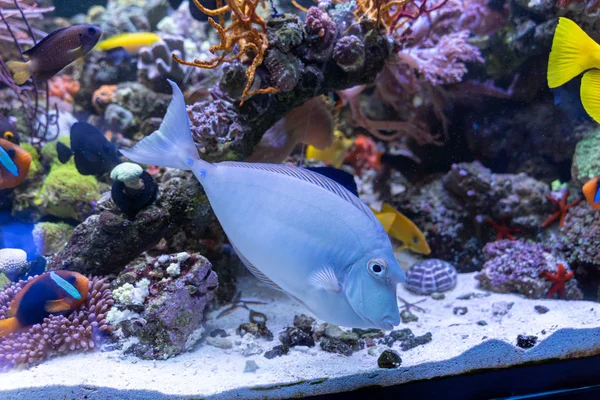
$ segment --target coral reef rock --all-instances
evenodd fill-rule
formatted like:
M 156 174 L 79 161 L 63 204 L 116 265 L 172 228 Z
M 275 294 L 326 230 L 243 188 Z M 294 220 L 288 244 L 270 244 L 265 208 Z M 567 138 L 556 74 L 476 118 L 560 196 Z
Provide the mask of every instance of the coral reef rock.
M 203 324 L 204 312 L 208 304 L 213 298 L 218 285 L 218 278 L 207 259 L 197 254 L 183 253 L 164 255 L 151 259 L 147 262 L 127 268 L 119 276 L 116 281 L 118 286 L 115 290 L 116 305 L 107 318 L 118 326 L 126 337 L 135 337 L 139 340 L 129 348 L 136 356 L 147 359 L 161 359 L 171 357 L 193 348 L 200 339 L 203 332 Z
M 482 270 L 475 278 L 480 281 L 480 286 L 484 289 L 502 293 L 520 293 L 529 298 L 537 299 L 546 297 L 552 286 L 552 282 L 541 276 L 546 272 L 553 273 L 557 268 L 558 264 L 568 265 L 565 261 L 553 254 L 551 248 L 541 244 L 518 241 L 502 240 L 490 243 L 484 247 L 484 255 L 487 260 L 484 265 Z M 565 298 L 571 300 L 578 300 L 583 298 L 583 294 L 579 288 L 575 279 L 566 281 L 565 288 Z

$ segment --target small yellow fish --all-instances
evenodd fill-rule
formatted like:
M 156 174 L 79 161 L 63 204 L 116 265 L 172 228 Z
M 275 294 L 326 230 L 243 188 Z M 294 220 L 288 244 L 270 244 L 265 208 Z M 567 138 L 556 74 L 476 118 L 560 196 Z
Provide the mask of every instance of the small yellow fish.
M 388 204 L 384 202 L 381 212 L 372 209 L 372 210 L 388 234 L 402 243 L 400 247 L 395 249 L 395 251 L 400 251 L 408 249 L 416 253 L 427 255 L 432 253 L 424 235 L 414 223 L 404 215 Z
M 98 43 L 95 49 L 102 51 L 106 51 L 120 47 L 121 47 L 131 54 L 137 54 L 142 47 L 148 46 L 156 42 L 161 40 L 160 36 L 151 32 L 137 32 L 135 33 L 124 33 L 113 36 Z
M 353 143 L 351 139 L 346 138 L 342 132 L 338 130 L 334 130 L 334 143 L 329 147 L 321 150 L 309 145 L 306 151 L 306 158 L 326 162 L 339 169 L 343 163 L 346 153 Z

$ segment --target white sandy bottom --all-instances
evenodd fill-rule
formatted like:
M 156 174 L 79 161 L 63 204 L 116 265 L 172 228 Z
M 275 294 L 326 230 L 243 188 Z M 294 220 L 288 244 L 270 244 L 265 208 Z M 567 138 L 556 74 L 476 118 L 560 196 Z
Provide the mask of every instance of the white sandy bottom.
M 403 361 L 400 369 L 386 370 L 377 367 L 377 357 L 369 355 L 366 349 L 347 357 L 322 351 L 318 345 L 313 348 L 292 348 L 288 355 L 268 360 L 262 354 L 279 343 L 278 334 L 287 326 L 291 326 L 294 315 L 308 312 L 285 296 L 262 285 L 253 278 L 245 278 L 239 285 L 244 298 L 265 301 L 267 305 L 251 306 L 269 317 L 268 326 L 276 337 L 271 343 L 260 339 L 225 350 L 201 343 L 195 351 L 162 361 L 147 361 L 124 355 L 119 351 L 86 353 L 56 358 L 31 369 L 0 374 L 0 399 L 78 399 L 84 396 L 88 399 L 125 398 L 138 399 L 198 397 L 220 399 L 243 398 L 278 398 L 290 396 L 311 395 L 350 390 L 369 385 L 391 385 L 417 380 L 457 374 L 472 370 L 510 366 L 536 360 L 572 357 L 600 353 L 600 304 L 585 301 L 529 300 L 516 295 L 492 294 L 486 297 L 457 300 L 458 296 L 473 292 L 484 293 L 476 288 L 475 274 L 460 274 L 457 288 L 445 294 L 445 300 L 434 300 L 428 296 L 420 305 L 426 312 L 412 311 L 419 317 L 419 321 L 399 325 L 399 329 L 409 327 L 416 336 L 430 331 L 434 337 L 432 342 L 404 352 L 395 344 L 393 348 L 399 352 Z M 248 321 L 248 311 L 241 309 L 215 321 L 218 310 L 209 315 L 206 332 L 219 328 L 225 329 L 234 341 L 242 341 L 234 332 L 240 324 Z M 528 351 L 514 346 L 518 334 L 539 336 L 538 344 Z M 507 315 L 493 316 L 492 303 L 515 302 Z M 399 288 L 399 296 L 412 303 L 426 297 L 409 294 L 404 288 Z M 243 373 L 247 360 L 254 360 L 260 368 L 254 373 Z M 244 357 L 242 350 L 260 346 L 261 354 Z M 545 315 L 534 311 L 534 305 L 543 305 L 551 310 Z M 454 307 L 468 307 L 466 315 L 453 315 Z M 487 322 L 486 326 L 477 325 L 482 320 Z

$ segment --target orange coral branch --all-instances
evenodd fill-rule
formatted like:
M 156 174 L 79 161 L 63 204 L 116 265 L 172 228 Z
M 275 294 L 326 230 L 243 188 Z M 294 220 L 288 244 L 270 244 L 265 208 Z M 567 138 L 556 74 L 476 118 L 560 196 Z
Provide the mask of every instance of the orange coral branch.
M 256 70 L 262 63 L 268 46 L 266 23 L 264 19 L 255 12 L 259 5 L 264 6 L 264 0 L 226 0 L 227 5 L 222 5 L 222 0 L 217 0 L 217 8 L 213 10 L 208 9 L 201 4 L 199 0 L 193 0 L 194 4 L 204 13 L 212 17 L 219 17 L 219 24 L 212 18 L 207 21 L 218 32 L 220 43 L 209 48 L 210 52 L 214 54 L 218 51 L 224 52 L 212 60 L 204 61 L 196 59 L 192 62 L 183 60 L 173 54 L 172 59 L 181 64 L 206 69 L 213 69 L 224 63 L 238 59 L 249 54 L 253 54 L 253 59 L 246 73 L 247 81 L 242 94 L 240 105 L 244 103 L 245 99 L 255 94 L 274 93 L 279 90 L 272 87 L 259 89 L 251 91 L 250 89 L 253 83 Z M 231 11 L 231 24 L 226 28 L 224 14 Z M 236 44 L 239 46 L 239 51 L 233 54 Z

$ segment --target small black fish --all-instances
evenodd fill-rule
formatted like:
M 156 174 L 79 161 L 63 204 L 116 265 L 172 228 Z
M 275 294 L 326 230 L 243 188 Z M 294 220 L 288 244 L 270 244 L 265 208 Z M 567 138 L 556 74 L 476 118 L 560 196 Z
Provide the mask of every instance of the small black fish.
M 209 15 L 205 14 L 194 4 L 193 0 L 189 0 L 189 10 L 192 17 L 197 21 L 204 22 L 208 21 Z M 216 0 L 201 0 L 202 5 L 211 10 L 217 8 L 217 4 Z M 182 4 L 183 0 L 168 0 L 169 4 L 173 9 L 177 10 L 181 4 Z
M 83 175 L 100 175 L 110 171 L 116 165 L 120 163 L 117 151 L 112 143 L 108 141 L 101 131 L 94 126 L 85 122 L 77 122 L 71 128 L 70 133 L 71 149 L 59 141 L 57 144 L 57 152 L 59 160 L 63 163 L 68 162 L 71 156 L 74 155 L 75 165 L 78 171 Z
M 18 145 L 20 142 L 19 137 L 17 133 L 16 128 L 8 119 L 0 117 L 0 139 L 4 139 Z
M 55 30 L 45 37 L 34 46 L 23 53 L 28 61 L 10 61 L 6 63 L 7 67 L 13 72 L 14 81 L 19 85 L 23 84 L 32 76 L 39 80 L 45 80 L 49 79 L 72 62 L 88 53 L 96 44 L 100 38 L 102 31 L 100 27 L 93 25 L 82 24 Z
M 121 47 L 116 47 L 105 51 L 105 56 L 100 59 L 100 61 L 105 61 L 111 65 L 114 66 L 127 65 L 131 63 L 132 58 L 129 52 L 125 48 Z
M 358 197 L 358 188 L 353 175 L 343 170 L 331 167 L 309 167 L 308 170 L 318 173 L 336 182 Z

